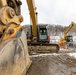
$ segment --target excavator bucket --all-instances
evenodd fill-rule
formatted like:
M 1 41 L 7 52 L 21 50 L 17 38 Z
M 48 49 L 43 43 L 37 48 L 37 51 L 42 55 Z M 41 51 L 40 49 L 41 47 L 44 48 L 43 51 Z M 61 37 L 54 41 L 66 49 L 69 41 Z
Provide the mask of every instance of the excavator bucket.
M 27 45 L 26 35 L 25 34 L 23 30 L 21 36 L 22 37 L 10 39 L 0 43 L 0 75 L 25 75 L 27 71 L 31 64 L 31 61 L 29 57 Z

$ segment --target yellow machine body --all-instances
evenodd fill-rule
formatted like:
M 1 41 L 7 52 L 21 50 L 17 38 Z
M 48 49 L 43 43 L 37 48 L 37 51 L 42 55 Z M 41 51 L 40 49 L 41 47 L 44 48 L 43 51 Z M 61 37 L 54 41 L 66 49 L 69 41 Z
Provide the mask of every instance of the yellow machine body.
M 28 49 L 26 35 L 23 30 L 20 24 L 23 20 L 22 16 L 20 14 L 20 9 L 21 1 L 19 0 L 9 0 L 11 1 L 7 0 L 0 0 L 0 75 L 25 75 L 27 71 L 31 64 L 31 61 L 28 53 Z M 20 33 L 18 37 L 18 35 L 19 31 Z

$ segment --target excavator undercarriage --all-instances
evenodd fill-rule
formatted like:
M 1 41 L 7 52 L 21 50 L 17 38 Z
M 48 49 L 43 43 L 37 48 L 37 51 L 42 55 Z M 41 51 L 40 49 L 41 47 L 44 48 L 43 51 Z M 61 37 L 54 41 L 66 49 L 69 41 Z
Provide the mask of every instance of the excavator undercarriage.
M 31 43 L 33 44 L 28 43 L 28 46 L 29 54 L 33 54 L 44 53 L 58 53 L 59 49 L 59 46 L 56 44 L 44 43 Z

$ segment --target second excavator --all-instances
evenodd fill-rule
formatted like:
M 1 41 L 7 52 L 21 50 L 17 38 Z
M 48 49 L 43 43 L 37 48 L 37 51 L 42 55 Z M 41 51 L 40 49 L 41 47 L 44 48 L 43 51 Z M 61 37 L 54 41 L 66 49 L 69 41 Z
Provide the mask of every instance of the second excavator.
M 35 5 L 34 0 L 27 0 L 28 7 L 30 15 L 31 21 L 32 21 L 32 25 L 30 29 L 32 30 L 30 30 L 31 32 L 31 38 L 29 39 L 27 39 L 29 52 L 30 54 L 35 53 L 57 53 L 59 50 L 59 45 L 57 44 L 53 44 L 49 43 L 47 29 L 47 25 L 38 25 L 37 22 L 37 14 Z M 31 5 L 33 6 L 30 6 Z M 27 35 L 28 35 L 28 34 L 27 33 Z
M 76 29 L 76 23 L 72 22 L 71 23 L 64 32 L 64 37 L 62 38 L 60 38 L 60 42 L 59 43 L 60 47 L 66 48 L 65 47 L 66 45 L 71 46 L 73 45 L 73 36 L 71 35 L 67 35 L 72 28 L 73 27 L 75 27 Z

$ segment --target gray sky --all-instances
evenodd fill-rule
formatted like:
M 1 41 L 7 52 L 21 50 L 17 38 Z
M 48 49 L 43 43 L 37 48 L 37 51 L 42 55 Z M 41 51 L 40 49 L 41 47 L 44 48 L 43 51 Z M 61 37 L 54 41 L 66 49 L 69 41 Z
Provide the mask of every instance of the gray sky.
M 76 0 L 34 0 L 35 2 L 35 6 L 37 7 L 38 17 L 38 23 L 54 24 L 57 24 L 65 26 L 67 25 L 68 26 L 72 21 L 75 22 L 76 22 Z M 22 25 L 29 24 L 30 24 L 30 18 L 28 8 L 26 2 L 26 0 L 22 0 L 23 5 L 22 6 L 22 14 L 24 19 L 24 23 L 23 21 Z

